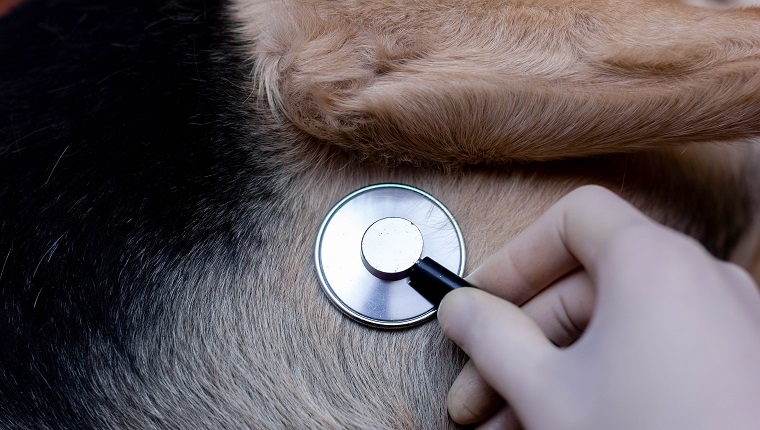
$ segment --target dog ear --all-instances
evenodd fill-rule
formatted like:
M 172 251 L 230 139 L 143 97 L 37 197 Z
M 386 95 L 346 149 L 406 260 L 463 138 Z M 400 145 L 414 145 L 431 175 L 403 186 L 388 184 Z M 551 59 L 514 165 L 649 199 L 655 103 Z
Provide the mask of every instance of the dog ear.
M 461 1 L 292 1 L 286 2 L 240 2 L 237 12 L 247 38 L 254 40 L 256 85 L 272 106 L 305 133 L 368 157 L 400 161 L 428 160 L 450 165 L 515 160 L 538 160 L 637 150 L 665 145 L 745 139 L 760 133 L 760 9 L 716 12 L 674 4 L 591 0 L 549 2 Z

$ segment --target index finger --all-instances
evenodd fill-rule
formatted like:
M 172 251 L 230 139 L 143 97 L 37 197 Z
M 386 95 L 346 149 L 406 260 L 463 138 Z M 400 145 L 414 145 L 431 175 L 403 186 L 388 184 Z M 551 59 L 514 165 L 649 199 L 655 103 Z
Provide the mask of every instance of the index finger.
M 581 265 L 589 269 L 594 269 L 598 253 L 605 249 L 605 243 L 620 230 L 630 225 L 653 222 L 632 206 L 610 191 L 598 186 L 584 186 L 573 191 L 561 199 L 518 236 L 482 263 L 467 279 L 474 285 L 520 306 L 560 278 Z

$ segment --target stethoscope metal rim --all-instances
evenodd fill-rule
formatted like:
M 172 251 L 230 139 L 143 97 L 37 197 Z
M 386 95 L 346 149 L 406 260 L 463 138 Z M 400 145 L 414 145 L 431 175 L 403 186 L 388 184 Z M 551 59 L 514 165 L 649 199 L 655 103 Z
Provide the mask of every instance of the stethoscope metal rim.
M 432 304 L 429 310 L 413 317 L 399 320 L 390 320 L 378 319 L 358 312 L 344 302 L 335 292 L 325 274 L 323 266 L 321 251 L 326 230 L 335 216 L 347 203 L 364 194 L 382 189 L 395 189 L 408 191 L 421 196 L 429 201 L 444 214 L 453 228 L 459 247 L 459 265 L 452 271 L 461 276 L 464 270 L 466 253 L 462 233 L 451 212 L 436 198 L 424 191 L 404 184 L 388 183 L 382 183 L 369 186 L 354 191 L 335 204 L 328 213 L 320 226 L 315 243 L 314 253 L 315 263 L 321 286 L 331 302 L 350 318 L 367 325 L 379 328 L 403 328 L 413 326 L 426 321 L 436 313 L 436 309 Z M 403 213 L 398 215 L 403 217 Z

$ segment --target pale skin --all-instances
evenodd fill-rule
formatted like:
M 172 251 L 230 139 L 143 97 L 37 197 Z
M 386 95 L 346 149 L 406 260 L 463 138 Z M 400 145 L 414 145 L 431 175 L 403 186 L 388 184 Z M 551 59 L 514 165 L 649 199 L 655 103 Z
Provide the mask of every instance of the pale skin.
M 450 390 L 447 407 L 454 421 L 465 424 L 480 423 L 478 428 L 579 429 L 760 429 L 760 294 L 757 286 L 741 267 L 712 258 L 696 241 L 655 223 L 606 189 L 585 186 L 567 195 L 511 242 L 484 262 L 468 279 L 478 288 L 463 288 L 446 295 L 437 315 L 444 332 L 472 358 Z

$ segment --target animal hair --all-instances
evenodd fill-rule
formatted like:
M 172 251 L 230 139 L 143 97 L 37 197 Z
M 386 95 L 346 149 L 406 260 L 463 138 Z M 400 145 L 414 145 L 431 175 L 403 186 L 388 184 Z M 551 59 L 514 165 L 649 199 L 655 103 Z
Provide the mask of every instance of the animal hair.
M 743 139 L 758 135 L 760 17 L 758 10 L 716 11 L 650 2 L 562 1 L 509 2 L 504 0 L 387 2 L 365 1 L 322 2 L 241 0 L 234 2 L 245 38 L 254 42 L 249 49 L 257 60 L 255 75 L 270 104 L 307 134 L 374 159 L 434 161 L 454 165 L 515 160 L 544 160 L 691 143 Z
M 593 183 L 609 187 L 658 220 L 697 238 L 715 255 L 757 261 L 758 150 L 760 16 L 757 9 L 716 12 L 673 4 L 605 1 L 480 1 L 472 2 L 175 0 L 166 1 L 26 0 L 0 21 L 0 176 L 0 429 L 154 428 L 455 429 L 444 408 L 446 391 L 467 358 L 431 322 L 399 332 L 370 329 L 342 316 L 322 294 L 313 265 L 313 242 L 322 218 L 336 201 L 361 186 L 382 182 L 408 183 L 434 194 L 453 212 L 467 240 L 468 270 L 523 229 L 555 201 L 577 186 Z

